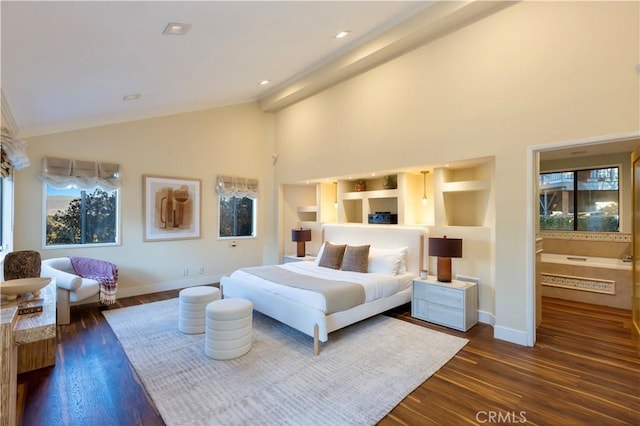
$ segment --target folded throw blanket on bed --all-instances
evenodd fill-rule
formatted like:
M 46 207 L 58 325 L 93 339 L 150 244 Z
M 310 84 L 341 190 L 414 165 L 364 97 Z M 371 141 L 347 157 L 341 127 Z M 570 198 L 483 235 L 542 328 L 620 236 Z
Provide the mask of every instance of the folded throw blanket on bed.
M 100 288 L 100 301 L 105 304 L 112 304 L 116 302 L 116 297 L 118 274 L 118 270 L 116 265 L 112 263 L 95 259 L 80 257 L 75 257 L 69 256 L 73 268 L 76 274 L 84 278 L 92 279 L 98 281 Z
M 275 265 L 262 266 L 242 268 L 243 271 L 269 281 L 279 284 L 295 287 L 320 293 L 325 297 L 326 303 L 326 308 L 325 313 L 329 314 L 349 309 L 365 302 L 365 291 L 363 286 L 357 283 L 341 281 L 329 280 L 296 273 Z

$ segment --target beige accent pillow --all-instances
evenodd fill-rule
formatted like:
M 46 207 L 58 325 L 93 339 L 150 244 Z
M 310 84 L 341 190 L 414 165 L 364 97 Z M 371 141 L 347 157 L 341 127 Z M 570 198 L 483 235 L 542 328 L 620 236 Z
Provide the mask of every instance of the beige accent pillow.
M 359 272 L 364 273 L 368 273 L 368 261 L 370 245 L 352 246 L 347 245 L 343 258 L 341 270 Z
M 333 244 L 325 241 L 323 252 L 319 262 L 318 266 L 326 267 L 334 269 L 340 269 L 345 251 L 346 247 L 346 244 L 342 245 Z

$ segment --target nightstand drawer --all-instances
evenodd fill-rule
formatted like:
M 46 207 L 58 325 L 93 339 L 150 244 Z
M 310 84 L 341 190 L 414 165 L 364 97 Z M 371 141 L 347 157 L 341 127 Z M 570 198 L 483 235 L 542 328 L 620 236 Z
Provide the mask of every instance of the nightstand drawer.
M 461 330 L 465 330 L 464 311 L 462 310 L 451 309 L 450 307 L 438 305 L 439 304 L 429 303 L 427 309 L 426 320 L 443 325 Z
M 427 292 L 427 295 L 426 299 L 431 302 L 460 309 L 464 309 L 464 292 L 457 289 L 453 289 L 436 286 L 430 286 L 426 288 Z

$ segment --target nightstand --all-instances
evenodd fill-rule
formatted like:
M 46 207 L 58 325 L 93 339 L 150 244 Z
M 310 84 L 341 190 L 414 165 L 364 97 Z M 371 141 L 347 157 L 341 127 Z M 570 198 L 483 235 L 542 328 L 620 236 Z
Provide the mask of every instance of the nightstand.
M 283 258 L 283 263 L 289 263 L 303 261 L 314 261 L 316 257 L 315 256 L 307 255 L 303 257 L 298 257 L 295 255 L 284 255 Z
M 416 318 L 431 322 L 462 331 L 466 331 L 476 324 L 478 319 L 477 308 L 478 300 L 476 284 L 462 281 L 454 280 L 450 283 L 437 282 L 436 277 L 430 276 L 425 279 L 413 279 L 412 311 L 411 315 Z

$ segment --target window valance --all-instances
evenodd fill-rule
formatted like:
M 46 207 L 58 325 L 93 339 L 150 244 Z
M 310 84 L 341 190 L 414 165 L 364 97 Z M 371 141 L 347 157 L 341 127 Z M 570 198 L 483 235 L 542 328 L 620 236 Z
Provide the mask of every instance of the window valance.
M 256 199 L 258 194 L 258 180 L 249 178 L 218 175 L 216 188 L 218 193 L 225 197 L 246 197 Z
M 25 141 L 16 139 L 9 135 L 3 127 L 0 138 L 0 148 L 2 161 L 0 163 L 0 175 L 3 177 L 8 177 L 11 173 L 13 169 L 18 170 L 28 167 L 30 162 L 26 152 L 27 144 Z
M 91 189 L 97 186 L 105 190 L 113 190 L 120 187 L 121 181 L 118 164 L 47 157 L 43 157 L 43 171 L 41 175 L 42 180 L 57 189 L 61 189 L 71 186 L 81 189 Z

